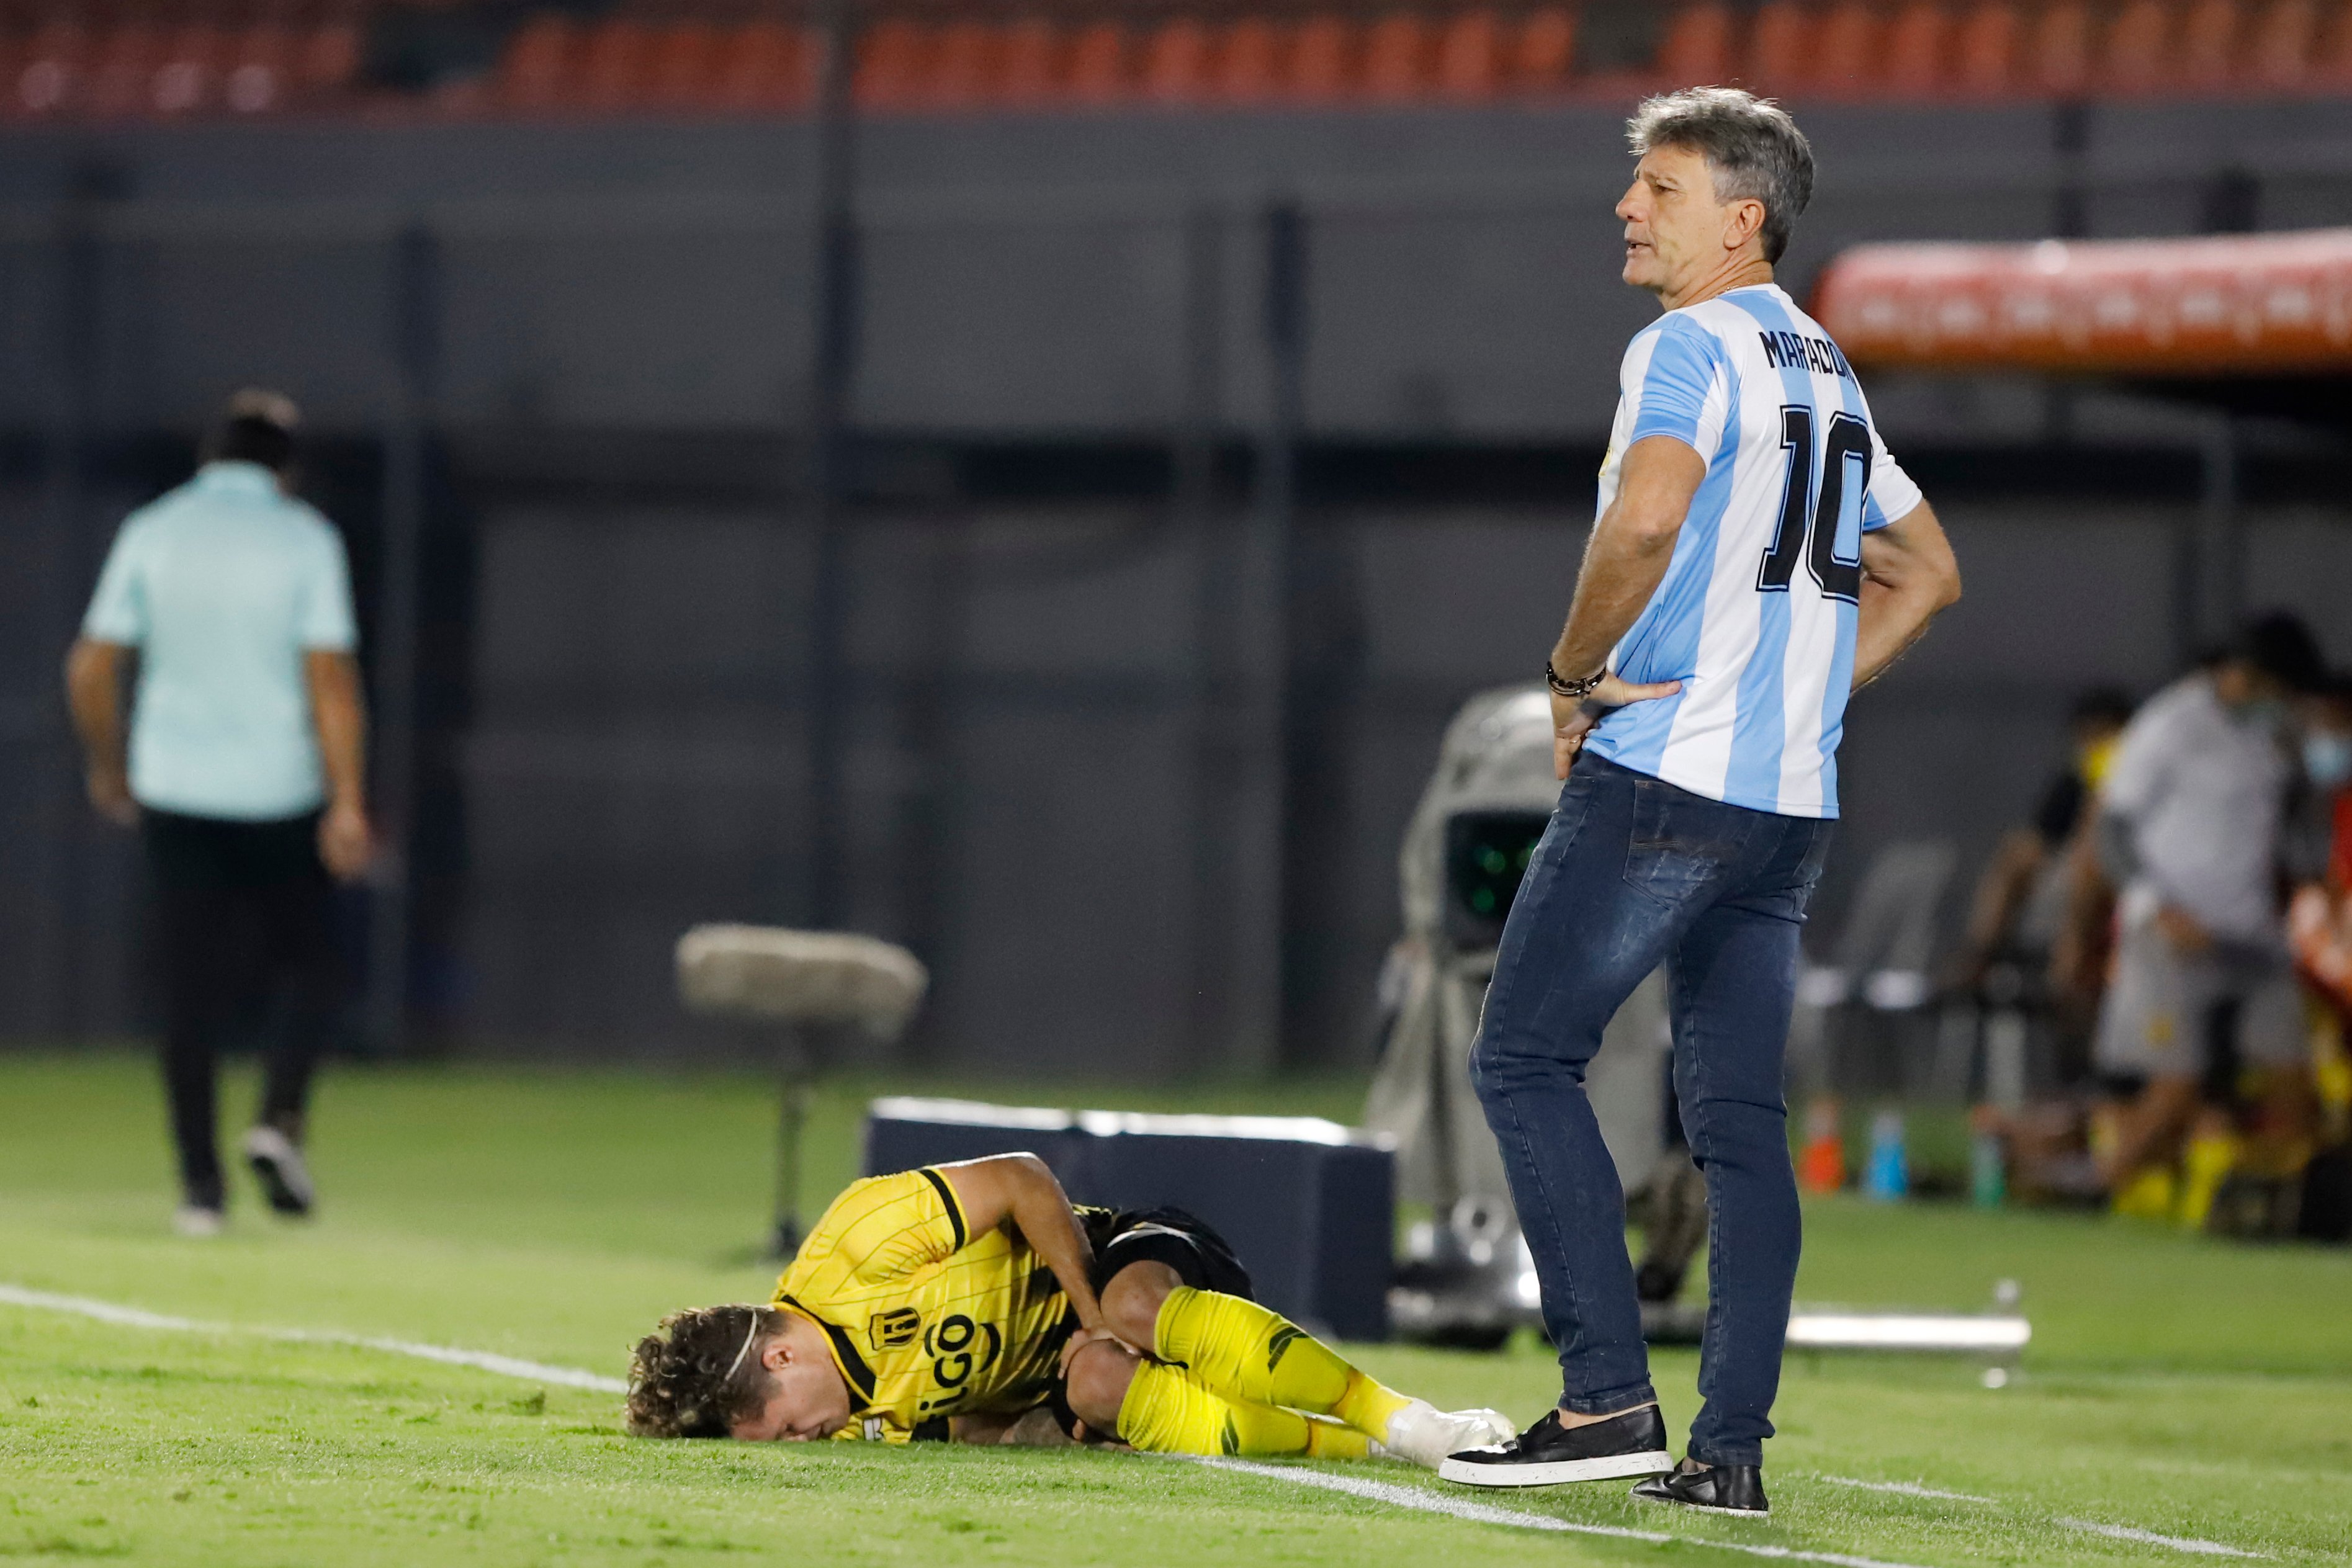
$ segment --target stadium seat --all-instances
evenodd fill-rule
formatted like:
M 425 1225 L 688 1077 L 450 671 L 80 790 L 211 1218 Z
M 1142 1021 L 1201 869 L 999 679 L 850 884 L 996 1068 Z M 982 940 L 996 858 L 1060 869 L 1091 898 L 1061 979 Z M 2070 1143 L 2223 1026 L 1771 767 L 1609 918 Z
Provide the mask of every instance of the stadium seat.
M 219 28 L 200 22 L 178 27 L 170 35 L 159 57 L 150 85 L 150 109 L 166 116 L 185 115 L 215 107 L 220 99 L 228 42 Z
M 2236 79 L 2240 40 L 2244 17 L 2236 0 L 2192 0 L 2181 21 L 2175 77 L 2182 86 L 2203 93 L 2226 89 Z
M 292 65 L 297 47 L 296 37 L 282 26 L 264 22 L 242 30 L 229 38 L 225 55 L 221 98 L 228 110 L 240 115 L 266 113 L 284 107 L 293 77 Z
M 721 52 L 725 42 L 717 28 L 705 21 L 679 21 L 651 28 L 641 99 L 647 107 L 674 110 L 709 107 L 716 103 L 724 58 Z
M 294 57 L 293 78 L 296 91 L 303 97 L 320 97 L 347 90 L 359 74 L 362 41 L 358 26 L 346 20 L 317 25 L 301 39 Z
M 577 76 L 565 96 L 583 109 L 606 113 L 638 108 L 647 97 L 649 67 L 653 52 L 653 39 L 646 26 L 624 17 L 602 21 L 590 29 L 582 46 Z
M 1060 28 L 1044 17 L 1026 17 L 1009 25 L 1003 38 L 998 89 L 1000 100 L 1013 107 L 1034 108 L 1057 102 L 1066 95 L 1070 40 Z
M 711 100 L 719 109 L 740 112 L 787 112 L 805 108 L 815 97 L 814 75 L 822 60 L 823 43 L 801 28 L 772 18 L 743 23 L 720 34 Z
M 525 23 L 509 40 L 500 62 L 497 97 L 508 109 L 541 112 L 561 105 L 569 92 L 581 43 L 577 26 L 563 16 L 541 15 Z
M 1494 11 L 1481 8 L 1460 13 L 1447 20 L 1437 45 L 1435 68 L 1436 87 L 1440 97 L 1457 101 L 1486 101 L 1496 98 L 1504 88 L 1503 25 Z
M 2311 78 L 2318 38 L 2320 14 L 2315 0 L 2272 0 L 2253 19 L 2248 33 L 2241 79 L 2257 89 L 2289 90 L 2304 87 Z
M 1093 107 L 1123 101 L 1131 92 L 1129 40 L 1124 28 L 1115 22 L 1098 21 L 1081 27 L 1071 42 L 1068 68 L 1068 94 L 1073 101 Z
M 2143 94 L 2158 91 L 2169 85 L 2173 68 L 2173 17 L 2171 7 L 2161 0 L 2128 0 L 2109 23 L 2103 39 L 2096 79 L 2105 89 L 2125 94 Z
M 2034 17 L 2021 78 L 2023 86 L 2035 92 L 2068 95 L 2082 93 L 2091 86 L 2093 19 L 2089 6 L 2077 0 L 2062 0 Z
M 1756 13 L 1750 29 L 1747 63 L 1742 78 L 1762 92 L 1801 95 L 1814 85 L 1815 50 L 1818 24 L 1811 9 L 1797 0 L 1768 0 Z
M 1702 0 L 1677 9 L 1669 22 L 1657 56 L 1658 69 L 1674 87 L 1725 83 L 1732 74 L 1732 16 L 1727 7 L 1715 0 Z
M 1292 79 L 1294 95 L 1305 102 L 1331 102 L 1352 94 L 1357 78 L 1360 38 L 1355 26 L 1344 17 L 1328 14 L 1309 15 L 1298 26 L 1293 42 Z
M 863 32 L 857 41 L 854 85 L 855 99 L 861 108 L 886 111 L 908 110 L 922 103 L 926 91 L 932 39 L 929 29 L 920 24 L 901 18 L 883 19 Z
M 1805 72 L 1816 91 L 1844 98 L 1874 96 L 1885 90 L 1885 78 L 1895 66 L 1882 12 L 1865 0 L 1843 0 L 1823 14 L 1816 33 L 1813 57 Z
M 1557 92 L 1569 86 L 1575 65 L 1576 14 L 1563 6 L 1551 5 L 1527 14 L 1511 38 L 1507 68 L 1509 84 L 1517 90 L 1533 93 Z
M 1416 14 L 1389 13 L 1374 22 L 1367 34 L 1361 94 L 1367 100 L 1383 103 L 1407 102 L 1426 97 L 1433 87 L 1435 39 L 1427 21 Z
M 947 24 L 936 33 L 927 78 L 918 89 L 918 100 L 927 107 L 963 110 L 993 102 L 1001 89 L 1004 34 L 999 26 L 987 21 L 965 17 Z
M 1953 21 L 1943 6 L 1922 0 L 1913 0 L 1896 13 L 1888 29 L 1884 59 L 1878 74 L 1877 91 L 1907 98 L 1944 90 L 1952 78 Z
M 1154 29 L 1145 44 L 1139 77 L 1140 94 L 1149 101 L 1171 105 L 1200 104 L 1212 96 L 1212 39 L 1205 26 L 1196 19 L 1180 17 L 1165 22 Z
M 99 37 L 89 71 L 87 107 L 96 116 L 111 119 L 138 115 L 150 111 L 153 75 L 162 59 L 167 39 L 162 28 L 151 23 L 129 20 L 110 27 Z
M 1265 104 L 1288 95 L 1291 44 L 1289 27 L 1266 16 L 1243 16 L 1225 27 L 1213 61 L 1217 99 L 1238 104 Z
M 68 111 L 81 105 L 93 42 L 84 27 L 73 21 L 58 19 L 37 28 L 26 42 L 16 59 L 7 110 L 13 114 L 45 116 Z
M 2016 7 L 2003 0 L 1993 0 L 1972 6 L 1959 22 L 1954 51 L 1953 86 L 1967 94 L 1990 97 L 2007 94 L 2016 85 L 2020 40 L 2024 28 Z

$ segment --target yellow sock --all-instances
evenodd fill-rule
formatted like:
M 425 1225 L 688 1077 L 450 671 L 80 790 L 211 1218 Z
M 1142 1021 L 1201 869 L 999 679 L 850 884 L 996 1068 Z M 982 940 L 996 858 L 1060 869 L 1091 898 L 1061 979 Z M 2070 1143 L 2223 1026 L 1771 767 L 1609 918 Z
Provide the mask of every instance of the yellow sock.
M 1309 1419 L 1294 1412 L 1232 1403 L 1208 1389 L 1181 1368 L 1147 1361 L 1137 1365 L 1117 1419 L 1118 1437 L 1138 1449 L 1153 1453 L 1261 1457 L 1293 1457 L 1308 1453 L 1314 1438 Z
M 1283 1317 L 1243 1298 L 1179 1287 L 1166 1299 L 1156 1320 L 1153 1353 L 1160 1360 L 1187 1366 L 1205 1386 L 1232 1401 L 1332 1416 L 1370 1437 L 1385 1438 L 1388 1418 L 1411 1402 L 1367 1375 Z

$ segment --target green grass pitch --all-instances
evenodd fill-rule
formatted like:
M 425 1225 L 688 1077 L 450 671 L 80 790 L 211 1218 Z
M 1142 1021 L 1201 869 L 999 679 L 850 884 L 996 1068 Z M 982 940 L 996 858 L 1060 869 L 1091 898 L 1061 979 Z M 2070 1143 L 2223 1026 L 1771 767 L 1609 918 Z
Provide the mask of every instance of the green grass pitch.
M 2037 1333 L 2018 1384 L 1990 1393 L 1967 1364 L 1932 1359 L 1791 1358 L 1769 1461 L 1777 1517 L 1746 1527 L 1633 1505 L 1621 1483 L 1470 1500 L 1579 1524 L 1667 1533 L 1670 1542 L 1526 1531 L 1177 1462 L 1108 1454 L 644 1443 L 620 1436 L 614 1398 L 352 1347 L 141 1329 L 0 1303 L 0 1559 L 104 1557 L 162 1564 L 692 1563 L 739 1559 L 854 1564 L 1758 1563 L 1721 1543 L 1902 1564 L 2198 1562 L 2177 1546 L 2095 1533 L 2074 1521 L 2202 1540 L 2283 1562 L 2341 1561 L 2352 1548 L 2352 1253 L 2243 1249 L 2086 1218 L 1830 1201 L 1811 1207 L 1801 1300 L 1976 1310 L 2000 1276 L 2020 1279 Z M 0 1058 L 0 1282 L 226 1324 L 341 1331 L 456 1345 L 617 1375 L 631 1340 L 668 1307 L 763 1294 L 772 1275 L 751 1250 L 763 1225 L 772 1095 L 757 1080 L 448 1070 L 331 1071 L 314 1132 L 323 1212 L 308 1227 L 276 1224 L 244 1190 L 227 1239 L 205 1244 L 171 1239 L 159 1090 L 140 1059 Z M 1548 1354 L 1528 1343 L 1493 1356 L 1369 1345 L 1357 1354 L 1378 1375 L 1444 1404 L 1492 1404 L 1529 1419 L 1557 1393 Z M 1358 1086 L 1327 1082 L 1188 1094 L 1031 1088 L 993 1092 L 1053 1103 L 1353 1113 Z M 811 1183 L 826 1193 L 853 1172 L 856 1091 L 827 1095 L 812 1129 Z M 1671 1425 L 1692 1414 L 1696 1359 L 1679 1352 L 1655 1358 Z M 1376 1464 L 1330 1469 L 1453 1500 L 1465 1496 L 1412 1469 Z M 1910 1484 L 1961 1497 L 1868 1490 L 1849 1481 Z

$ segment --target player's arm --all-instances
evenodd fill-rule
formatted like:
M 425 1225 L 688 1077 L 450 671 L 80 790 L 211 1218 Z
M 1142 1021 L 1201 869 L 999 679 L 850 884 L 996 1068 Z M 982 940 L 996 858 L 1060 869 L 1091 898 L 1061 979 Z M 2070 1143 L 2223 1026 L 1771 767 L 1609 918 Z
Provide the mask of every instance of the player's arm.
M 366 716 L 357 662 L 351 652 L 313 647 L 303 652 L 303 672 L 327 789 L 327 804 L 320 823 L 318 842 L 322 861 L 334 876 L 350 882 L 363 873 L 373 854 L 372 834 L 366 812 L 364 785 Z
M 1076 1312 L 1081 1330 L 1090 1334 L 1102 1331 L 1102 1312 L 1089 1279 L 1093 1260 L 1091 1249 L 1070 1204 L 1049 1167 L 1036 1155 L 1025 1153 L 993 1156 L 936 1167 L 955 1192 L 969 1235 L 1009 1225 L 1052 1270 Z
M 1569 617 L 1550 656 L 1551 668 L 1566 680 L 1578 681 L 1602 670 L 1611 651 L 1638 619 L 1664 577 L 1692 500 L 1706 473 L 1706 462 L 1695 448 L 1674 436 L 1653 435 L 1634 443 L 1623 455 L 1616 497 L 1593 527 L 1576 583 Z M 1612 674 L 1581 703 L 1553 695 L 1556 772 L 1561 779 L 1601 711 L 1629 703 L 1670 695 L 1680 687 L 1678 681 L 1634 685 Z
M 1935 615 L 1960 599 L 1961 582 L 1956 558 L 1931 507 L 1923 500 L 1899 519 L 1863 535 L 1861 546 L 1862 580 L 1852 687 L 1857 691 L 1882 674 L 1925 632 Z
M 84 636 L 74 643 L 67 658 L 66 679 L 69 710 L 85 755 L 87 788 L 93 807 L 110 821 L 124 824 L 136 822 L 138 812 L 128 785 L 121 702 L 124 673 L 131 650 L 124 644 Z

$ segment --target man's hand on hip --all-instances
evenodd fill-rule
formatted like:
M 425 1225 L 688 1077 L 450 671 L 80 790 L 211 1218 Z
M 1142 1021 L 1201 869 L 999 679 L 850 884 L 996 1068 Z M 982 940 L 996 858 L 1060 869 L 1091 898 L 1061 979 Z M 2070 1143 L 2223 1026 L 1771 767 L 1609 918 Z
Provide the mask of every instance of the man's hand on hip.
M 140 810 L 130 790 L 125 773 L 120 768 L 92 767 L 85 777 L 89 798 L 94 809 L 106 821 L 122 827 L 136 827 L 140 818 Z
M 1680 681 L 1643 684 L 1629 683 L 1610 673 L 1588 696 L 1580 700 L 1552 693 L 1550 699 L 1555 737 L 1554 753 L 1556 779 L 1565 781 L 1591 730 L 1612 710 L 1633 703 L 1655 700 L 1681 691 Z
M 332 876 L 342 882 L 355 882 L 364 875 L 373 859 L 374 848 L 372 831 L 363 808 L 356 804 L 341 801 L 331 804 L 320 819 L 318 831 L 318 847 L 321 861 Z

